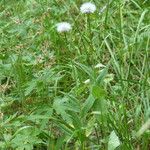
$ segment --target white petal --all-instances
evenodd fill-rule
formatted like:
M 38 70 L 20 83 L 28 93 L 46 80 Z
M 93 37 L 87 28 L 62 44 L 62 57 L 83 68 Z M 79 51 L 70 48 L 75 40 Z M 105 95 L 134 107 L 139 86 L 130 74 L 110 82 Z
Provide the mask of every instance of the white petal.
M 80 11 L 83 13 L 94 13 L 96 11 L 96 7 L 95 4 L 94 4 L 90 2 L 85 2 L 87 3 L 82 4 L 80 8 Z
M 106 66 L 104 65 L 100 63 L 98 64 L 93 68 L 102 68 Z
M 71 30 L 72 29 L 71 24 L 70 24 L 67 22 L 60 22 L 62 23 L 58 23 L 57 26 L 57 32 L 61 32 L 59 33 L 63 32 L 67 32 Z
M 90 83 L 90 79 L 88 79 L 84 81 L 84 84 L 86 84 Z

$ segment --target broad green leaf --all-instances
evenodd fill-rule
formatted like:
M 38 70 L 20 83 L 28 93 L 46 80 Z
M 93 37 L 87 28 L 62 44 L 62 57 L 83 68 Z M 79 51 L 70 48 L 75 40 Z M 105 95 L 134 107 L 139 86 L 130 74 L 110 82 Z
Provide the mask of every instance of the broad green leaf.
M 103 97 L 102 99 L 96 100 L 93 107 L 94 113 L 96 115 L 96 119 L 101 123 L 102 121 L 104 125 L 106 123 L 107 125 L 108 113 L 108 106 L 107 102 Z
M 13 139 L 11 141 L 12 145 L 15 149 L 30 150 L 34 148 L 32 147 L 36 144 L 38 144 L 45 143 L 40 139 L 39 138 L 40 130 L 37 128 L 31 127 L 33 128 L 28 127 L 30 128 L 26 127 L 28 128 L 24 128 L 20 130 L 19 129 L 19 133 L 15 135 Z
M 77 116 L 77 113 L 69 111 L 69 113 L 72 119 L 73 124 L 76 129 L 77 130 L 81 128 L 82 126 L 81 120 L 80 119 L 78 114 Z
M 139 137 L 145 132 L 148 130 L 149 130 L 150 126 L 150 119 L 148 119 L 142 126 L 137 133 L 137 137 Z
M 64 98 L 65 99 L 61 98 L 63 99 L 58 98 L 54 100 L 53 107 L 57 113 L 58 114 L 60 114 L 63 119 L 69 123 L 71 123 L 71 119 L 69 114 L 66 112 L 67 108 L 65 104 L 66 103 L 66 99 Z
M 95 75 L 92 69 L 91 68 L 79 63 L 75 63 L 77 66 L 87 74 L 88 74 L 90 79 L 93 80 L 94 80 L 94 77 Z
M 109 138 L 108 146 L 108 150 L 114 150 L 120 145 L 120 141 L 118 137 L 114 131 L 112 131 Z
M 36 80 L 32 80 L 32 81 L 28 83 L 28 86 L 25 90 L 25 96 L 29 96 L 27 95 L 31 94 L 32 91 L 36 88 L 37 84 Z
M 95 84 L 92 88 L 92 94 L 95 99 L 104 98 L 106 94 L 105 90 L 100 86 L 96 85 Z
M 62 123 L 57 122 L 56 126 L 57 126 L 64 132 L 68 135 L 72 135 L 72 130 L 64 124 L 61 122 Z
M 89 95 L 89 96 L 83 105 L 82 111 L 81 114 L 82 117 L 85 117 L 90 109 L 91 109 L 95 101 L 95 97 L 94 99 L 93 95 Z
M 74 95 L 68 94 L 65 93 L 65 95 L 64 99 L 66 99 L 66 101 L 64 105 L 66 106 L 66 109 L 74 112 L 79 112 L 80 110 L 80 105 L 78 99 L 73 96 Z
M 108 67 L 109 65 L 105 67 L 100 73 L 96 80 L 96 84 L 98 85 L 102 83 L 104 80 L 104 79 L 106 76 L 108 72 Z
M 86 126 L 86 135 L 87 137 L 91 135 L 89 134 L 92 134 L 95 122 L 96 119 L 94 115 L 93 117 L 91 117 L 88 121 L 87 125 Z
M 63 144 L 65 137 L 66 136 L 63 136 L 59 138 L 58 137 L 55 150 L 57 150 L 61 149 L 61 147 Z

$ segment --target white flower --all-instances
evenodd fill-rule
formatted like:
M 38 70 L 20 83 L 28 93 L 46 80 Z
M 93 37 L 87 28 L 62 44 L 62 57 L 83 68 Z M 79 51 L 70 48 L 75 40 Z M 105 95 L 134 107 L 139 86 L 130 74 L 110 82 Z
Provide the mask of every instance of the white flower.
M 88 79 L 84 81 L 84 84 L 89 84 L 90 83 L 90 79 Z
M 94 4 L 90 2 L 85 2 L 87 3 L 82 4 L 80 8 L 80 11 L 83 13 L 88 13 L 86 14 L 90 13 L 94 13 L 96 11 L 96 7 L 95 4 Z
M 60 22 L 62 23 L 58 23 L 57 26 L 57 30 L 59 33 L 66 32 L 70 31 L 72 28 L 70 23 L 66 22 Z
M 100 63 L 98 64 L 93 68 L 104 68 L 106 66 Z

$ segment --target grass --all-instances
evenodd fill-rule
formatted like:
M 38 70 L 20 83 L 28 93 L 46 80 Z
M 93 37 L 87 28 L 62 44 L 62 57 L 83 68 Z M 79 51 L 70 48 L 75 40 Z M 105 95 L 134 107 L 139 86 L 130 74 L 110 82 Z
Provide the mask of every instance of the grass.
M 87 150 L 144 150 L 148 150 L 150 146 L 149 142 L 150 136 L 149 126 L 150 110 L 150 63 L 149 59 L 150 55 L 150 2 L 147 0 L 133 0 L 129 1 L 115 0 L 99 1 L 93 0 L 97 8 L 96 12 L 88 15 L 80 13 L 80 5 L 86 1 L 72 0 L 15 0 L 0 0 L 0 52 L 0 83 L 0 150 L 58 150 L 68 150 L 72 149 Z M 68 21 L 72 26 L 72 30 L 67 33 L 57 33 L 56 28 L 56 24 L 63 21 Z M 94 67 L 99 64 L 100 67 Z

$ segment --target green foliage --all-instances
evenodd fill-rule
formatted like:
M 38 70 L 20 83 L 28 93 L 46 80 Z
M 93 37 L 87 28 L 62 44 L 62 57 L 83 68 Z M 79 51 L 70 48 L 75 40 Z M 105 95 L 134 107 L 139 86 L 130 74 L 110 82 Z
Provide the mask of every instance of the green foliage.
M 108 146 L 108 150 L 113 150 L 117 148 L 120 144 L 120 142 L 117 136 L 114 131 L 112 131 L 109 138 Z
M 149 138 L 150 134 L 149 130 L 150 104 L 150 63 L 149 59 L 150 55 L 150 4 L 149 0 L 112 0 L 90 1 L 96 4 L 97 10 L 92 14 L 81 14 L 80 7 L 83 1 L 65 0 L 1 0 L 0 3 L 0 105 L 0 150 L 69 150 L 73 149 L 86 150 L 129 150 L 136 149 L 149 150 Z M 72 30 L 67 33 L 57 33 L 56 24 L 63 21 L 68 21 L 72 26 Z
M 39 129 L 35 128 L 36 129 L 28 127 L 23 127 L 23 129 L 20 129 L 20 130 L 17 134 L 11 141 L 12 146 L 14 149 L 21 150 L 29 150 L 33 149 L 33 146 L 39 144 L 43 143 L 42 142 L 42 140 L 37 137 L 39 133 Z

